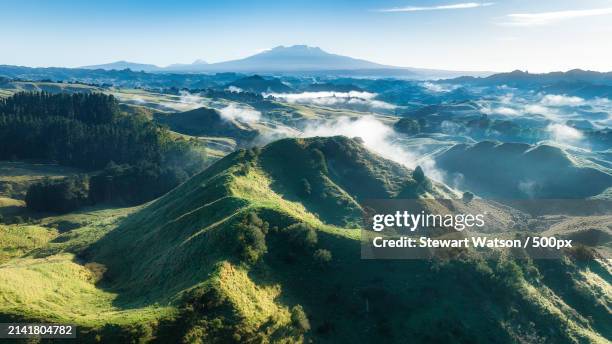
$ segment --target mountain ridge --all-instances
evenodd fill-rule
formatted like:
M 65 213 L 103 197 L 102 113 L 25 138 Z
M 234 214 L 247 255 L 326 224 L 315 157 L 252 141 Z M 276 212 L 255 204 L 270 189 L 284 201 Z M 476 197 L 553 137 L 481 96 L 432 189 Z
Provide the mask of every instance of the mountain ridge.
M 448 82 L 460 84 L 465 83 L 482 86 L 486 86 L 504 84 L 508 86 L 518 86 L 522 87 L 531 86 L 537 86 L 545 84 L 553 84 L 565 82 L 579 83 L 586 82 L 604 85 L 612 85 L 612 72 L 600 72 L 588 70 L 577 69 L 573 69 L 565 72 L 560 71 L 545 73 L 530 73 L 527 71 L 515 70 L 511 72 L 501 73 L 497 73 L 484 77 L 464 76 L 448 80 L 441 80 L 444 82 Z
M 327 52 L 318 47 L 312 47 L 305 45 L 294 45 L 292 46 L 280 46 L 243 58 L 213 63 L 203 63 L 200 59 L 191 64 L 174 64 L 164 67 L 154 65 L 123 61 L 112 62 L 105 64 L 85 66 L 79 68 L 92 69 L 102 69 L 107 70 L 128 68 L 136 71 L 163 72 L 209 73 L 220 72 L 267 73 L 311 73 L 318 72 L 335 73 L 343 75 L 348 75 L 359 70 L 359 74 L 370 75 L 392 75 L 417 78 L 426 76 L 441 77 L 454 77 L 462 75 L 489 75 L 489 72 L 469 72 L 393 66 L 381 64 L 357 58 Z
M 597 285 L 589 284 L 589 276 L 570 260 L 482 259 L 472 251 L 460 252 L 458 259 L 396 261 L 360 259 L 360 231 L 354 226 L 362 220 L 363 200 L 374 197 L 444 198 L 442 187 L 422 175 L 367 151 L 360 140 L 341 136 L 278 140 L 262 148 L 242 149 L 230 154 L 160 198 L 139 207 L 99 215 L 99 219 L 58 235 L 55 239 L 22 258 L 0 266 L 0 291 L 19 302 L 0 298 L 0 318 L 3 322 L 50 321 L 78 324 L 80 343 L 110 342 L 263 343 L 379 343 L 382 335 L 391 343 L 404 343 L 406 332 L 414 342 L 509 343 L 521 342 L 604 343 L 609 337 L 609 313 Z M 608 271 L 595 265 L 589 275 L 609 279 Z M 508 225 L 511 218 L 494 211 L 490 213 Z M 79 291 L 87 297 L 74 298 Z
M 79 67 L 77 68 L 86 69 L 91 69 L 116 70 L 120 70 L 129 69 L 135 71 L 143 71 L 147 72 L 164 70 L 163 68 L 153 64 L 149 64 L 121 60 L 113 62 L 97 65 L 90 65 Z

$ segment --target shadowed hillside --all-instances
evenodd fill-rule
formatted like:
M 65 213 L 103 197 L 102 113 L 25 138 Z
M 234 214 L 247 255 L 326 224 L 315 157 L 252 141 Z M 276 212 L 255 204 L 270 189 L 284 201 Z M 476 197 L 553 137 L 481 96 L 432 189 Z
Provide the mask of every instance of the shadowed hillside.
M 17 308 L 7 300 L 0 300 L 0 313 L 9 319 L 53 319 L 81 324 L 80 339 L 84 342 L 175 341 L 210 343 L 276 342 L 359 343 L 378 342 L 382 336 L 389 342 L 422 342 L 500 343 L 529 342 L 603 342 L 612 337 L 606 315 L 609 297 L 600 298 L 597 289 L 607 286 L 608 273 L 594 260 L 589 271 L 570 260 L 536 263 L 503 258 L 486 261 L 469 252 L 451 261 L 381 261 L 360 259 L 359 231 L 332 224 L 352 225 L 361 212 L 361 200 L 378 197 L 450 197 L 447 187 L 429 181 L 426 177 L 370 153 L 357 140 L 341 137 L 280 140 L 261 149 L 238 150 L 151 204 L 112 216 L 107 213 L 85 226 L 59 235 L 36 249 L 0 268 L 0 292 L 23 304 Z M 22 290 L 18 276 L 25 276 L 38 291 Z M 51 299 L 51 286 L 61 281 L 63 292 Z M 78 290 L 81 299 L 72 299 L 71 293 Z
M 248 142 L 254 139 L 257 135 L 256 130 L 247 127 L 232 120 L 223 118 L 217 110 L 203 107 L 189 111 L 171 114 L 155 114 L 155 120 L 160 123 L 169 126 L 171 130 L 184 134 L 194 136 L 208 136 L 229 137 L 244 142 Z
M 499 143 L 488 141 L 484 141 L 474 145 L 460 144 L 454 146 L 435 159 L 438 167 L 449 173 L 451 178 L 457 180 L 461 187 L 469 189 L 483 196 L 509 198 L 585 198 L 597 195 L 612 185 L 612 175 L 591 167 L 581 166 L 576 162 L 560 148 L 546 145 L 532 145 L 516 143 Z
M 288 92 L 292 91 L 292 88 L 286 85 L 276 78 L 264 78 L 258 75 L 255 75 L 243 78 L 242 78 L 232 82 L 226 86 L 232 86 L 237 87 L 244 91 L 252 92 L 253 93 L 258 94 L 266 92 L 280 92 L 278 93 Z

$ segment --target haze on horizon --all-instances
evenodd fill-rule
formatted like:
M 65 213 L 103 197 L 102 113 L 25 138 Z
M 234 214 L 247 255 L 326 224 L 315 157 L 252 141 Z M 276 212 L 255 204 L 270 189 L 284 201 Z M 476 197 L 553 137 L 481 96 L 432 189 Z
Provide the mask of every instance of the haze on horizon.
M 371 0 L 249 1 L 229 0 L 221 3 L 209 1 L 179 0 L 172 2 L 138 0 L 129 2 L 113 0 L 95 3 L 72 0 L 45 1 L 41 0 L 9 1 L 4 3 L 0 12 L 0 29 L 3 33 L 3 51 L 0 55 L 0 64 L 35 66 L 60 66 L 73 67 L 107 63 L 120 60 L 164 66 L 176 63 L 189 63 L 199 59 L 210 63 L 242 58 L 279 45 L 305 44 L 319 47 L 329 52 L 359 58 L 386 65 L 472 71 L 507 71 L 518 69 L 534 72 L 563 71 L 576 68 L 601 71 L 612 71 L 612 44 L 608 43 L 612 32 L 612 0 L 557 1 L 549 0 L 534 1 L 522 0 L 479 1 L 461 0 Z

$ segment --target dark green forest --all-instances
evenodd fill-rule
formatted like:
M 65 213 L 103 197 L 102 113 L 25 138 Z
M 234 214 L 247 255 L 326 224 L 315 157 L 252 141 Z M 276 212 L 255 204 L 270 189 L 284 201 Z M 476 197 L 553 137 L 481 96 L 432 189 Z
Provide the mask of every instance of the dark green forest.
M 93 175 L 91 179 L 93 193 L 90 198 L 94 201 L 117 201 L 123 204 L 138 204 L 160 196 L 204 168 L 207 161 L 205 154 L 192 141 L 173 138 L 167 129 L 140 115 L 121 113 L 115 97 L 97 93 L 53 94 L 43 93 L 20 93 L 0 101 L 0 160 L 32 160 L 57 163 L 61 165 L 81 168 Z M 36 192 L 58 190 L 47 181 L 48 187 L 39 186 Z

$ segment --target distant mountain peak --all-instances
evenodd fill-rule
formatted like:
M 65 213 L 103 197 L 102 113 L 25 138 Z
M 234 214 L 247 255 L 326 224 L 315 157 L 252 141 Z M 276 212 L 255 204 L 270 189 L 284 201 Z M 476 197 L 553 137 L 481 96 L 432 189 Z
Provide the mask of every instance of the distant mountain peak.
M 491 73 L 469 73 L 424 69 L 389 66 L 361 59 L 328 52 L 318 47 L 298 44 L 287 46 L 281 45 L 244 58 L 214 63 L 208 63 L 203 60 L 199 59 L 189 64 L 172 64 L 164 68 L 153 65 L 138 64 L 125 61 L 119 61 L 108 64 L 82 67 L 90 69 L 122 70 L 128 68 L 134 71 L 167 72 L 203 72 L 207 73 L 222 72 L 255 73 L 323 73 L 327 75 L 335 73 L 339 75 L 390 76 L 398 76 L 416 78 L 440 76 L 449 77 L 463 75 L 487 75 Z
M 288 46 L 281 45 L 274 48 L 271 50 L 281 50 L 285 49 L 300 50 L 322 50 L 318 47 L 313 47 L 303 44 L 298 44 L 294 45 Z
M 308 52 L 327 53 L 318 47 L 313 47 L 306 45 L 297 45 L 287 46 L 281 45 L 276 47 L 275 47 L 266 51 L 267 52 L 284 52 L 288 51 L 295 52 Z
M 206 69 L 218 71 L 257 72 L 289 72 L 312 71 L 349 70 L 358 70 L 390 68 L 390 67 L 367 61 L 330 53 L 323 51 L 321 48 L 304 45 L 294 45 L 292 46 L 279 46 L 242 59 L 222 62 L 208 65 Z
M 263 56 L 296 57 L 310 58 L 314 57 L 339 56 L 339 55 L 332 54 L 325 51 L 318 47 L 313 47 L 305 45 L 295 45 L 291 46 L 278 46 L 260 53 L 251 57 Z

